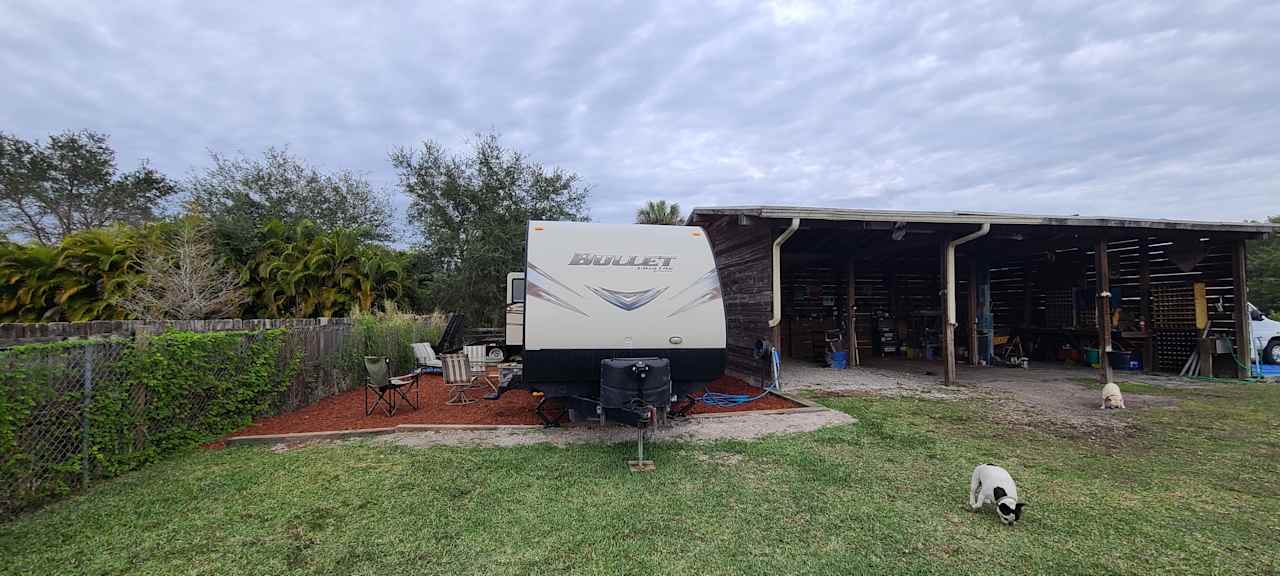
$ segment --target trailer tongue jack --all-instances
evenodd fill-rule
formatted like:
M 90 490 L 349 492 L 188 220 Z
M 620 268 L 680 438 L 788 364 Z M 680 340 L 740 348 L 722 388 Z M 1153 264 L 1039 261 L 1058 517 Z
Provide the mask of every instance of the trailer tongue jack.
M 646 426 L 637 427 L 637 459 L 633 460 L 628 460 L 627 464 L 632 472 L 646 472 L 655 470 L 654 461 L 645 459 L 644 450 L 644 439 L 646 431 Z

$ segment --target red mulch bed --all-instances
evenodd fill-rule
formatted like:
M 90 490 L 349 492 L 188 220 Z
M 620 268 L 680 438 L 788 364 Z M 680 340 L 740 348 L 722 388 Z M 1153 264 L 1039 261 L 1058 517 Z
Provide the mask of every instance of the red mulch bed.
M 402 424 L 482 424 L 486 425 L 541 424 L 534 411 L 538 400 L 525 390 L 509 391 L 496 401 L 482 400 L 463 406 L 446 405 L 447 393 L 440 375 L 422 375 L 420 379 L 421 408 L 412 410 L 400 400 L 396 414 L 389 417 L 380 409 L 369 416 L 364 415 L 364 390 L 357 389 L 323 399 L 316 403 L 290 413 L 259 420 L 229 436 L 268 435 L 391 427 Z M 750 403 L 731 407 L 714 407 L 698 402 L 689 413 L 693 414 L 795 408 L 802 405 L 772 393 Z M 757 395 L 761 390 L 734 378 L 724 377 L 709 385 L 708 390 L 723 393 Z M 468 396 L 480 398 L 488 391 L 481 388 Z M 556 414 L 555 410 L 548 408 L 549 414 Z M 370 403 L 376 396 L 370 392 Z
M 689 413 L 694 414 L 767 410 L 798 408 L 804 406 L 793 401 L 774 394 L 768 394 L 747 404 L 725 407 L 711 406 L 698 401 Z M 760 388 L 749 385 L 738 379 L 725 376 L 712 383 L 707 387 L 707 391 L 729 394 L 743 394 L 751 396 L 755 396 L 763 392 Z

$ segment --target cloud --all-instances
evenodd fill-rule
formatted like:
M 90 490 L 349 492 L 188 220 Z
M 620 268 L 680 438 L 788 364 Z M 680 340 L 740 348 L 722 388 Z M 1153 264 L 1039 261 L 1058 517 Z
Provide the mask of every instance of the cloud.
M 679 201 L 683 206 L 763 203 L 906 209 L 1076 213 L 1237 220 L 1280 213 L 1280 116 L 1278 75 L 1280 8 L 1265 2 L 1160 4 L 1139 2 L 821 2 L 781 0 L 767 3 L 581 2 L 383 4 L 330 2 L 192 3 L 164 2 L 8 2 L 0 6 L 0 69 L 9 87 L 0 94 L 0 127 L 32 139 L 65 129 L 89 128 L 110 133 L 126 167 L 143 158 L 179 177 L 207 164 L 206 150 L 251 152 L 279 144 L 323 166 L 364 171 L 378 185 L 395 188 L 388 152 L 429 138 L 460 149 L 473 132 L 493 129 L 536 159 L 577 172 L 593 186 L 592 213 L 597 220 L 624 221 L 646 198 Z

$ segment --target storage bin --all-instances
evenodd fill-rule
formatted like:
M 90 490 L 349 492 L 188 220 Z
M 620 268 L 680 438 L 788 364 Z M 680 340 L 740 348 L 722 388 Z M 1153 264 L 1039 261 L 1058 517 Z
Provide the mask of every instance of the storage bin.
M 1118 370 L 1133 370 L 1141 368 L 1140 359 L 1141 358 L 1130 352 L 1120 351 L 1113 351 L 1109 353 L 1109 359 L 1111 367 Z

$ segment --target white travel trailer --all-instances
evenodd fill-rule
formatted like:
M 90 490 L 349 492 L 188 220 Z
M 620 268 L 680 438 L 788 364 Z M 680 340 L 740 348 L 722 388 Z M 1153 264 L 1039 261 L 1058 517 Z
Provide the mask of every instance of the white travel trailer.
M 507 275 L 506 284 L 505 328 L 503 345 L 505 356 L 509 357 L 521 354 L 523 346 L 524 324 L 525 281 L 523 272 L 512 272 Z
M 529 223 L 526 259 L 523 331 L 523 387 L 552 397 L 591 399 L 599 397 L 602 360 L 625 358 L 659 358 L 669 360 L 672 395 L 687 396 L 724 374 L 726 341 L 725 318 L 718 274 L 709 241 L 700 227 L 533 221 Z

